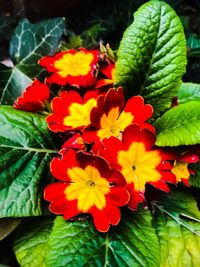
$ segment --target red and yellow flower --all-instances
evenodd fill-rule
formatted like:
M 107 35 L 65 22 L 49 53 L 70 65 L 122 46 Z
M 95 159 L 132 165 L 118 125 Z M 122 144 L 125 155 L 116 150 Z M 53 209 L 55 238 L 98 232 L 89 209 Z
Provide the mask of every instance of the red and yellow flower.
M 35 79 L 31 85 L 27 87 L 22 96 L 17 98 L 16 102 L 14 104 L 14 108 L 24 110 L 24 111 L 35 112 L 42 110 L 45 108 L 45 102 L 49 100 L 50 96 L 50 91 L 47 85 L 42 83 L 37 79 Z
M 105 75 L 107 78 L 100 79 L 96 82 L 95 87 L 96 88 L 98 89 L 105 86 L 112 86 L 114 82 L 115 68 L 115 64 L 113 63 L 109 63 L 108 65 L 100 67 L 100 69 L 101 73 Z
M 129 194 L 125 187 L 126 183 L 122 175 L 118 171 L 111 169 L 107 162 L 103 158 L 80 152 L 77 153 L 71 149 L 67 150 L 63 149 L 60 152 L 60 156 L 53 159 L 51 163 L 51 171 L 54 177 L 63 182 L 60 182 L 51 184 L 46 187 L 44 193 L 44 198 L 51 202 L 49 209 L 56 214 L 63 214 L 65 219 L 70 219 L 81 213 L 91 214 L 93 218 L 95 227 L 99 231 L 104 232 L 108 231 L 110 225 L 118 225 L 121 216 L 119 207 L 125 205 L 129 200 Z
M 96 99 L 98 95 L 96 91 L 89 91 L 85 94 L 83 98 L 81 97 L 79 93 L 73 90 L 68 91 L 62 91 L 58 97 L 53 98 L 51 105 L 54 114 L 49 115 L 46 119 L 49 129 L 55 132 L 63 132 L 69 130 L 79 130 L 90 125 L 91 121 L 90 120 L 90 115 L 92 108 L 96 107 L 97 101 Z
M 55 54 L 54 56 L 46 56 L 39 60 L 39 64 L 45 68 L 49 72 L 54 73 L 47 79 L 47 83 L 51 84 L 54 83 L 64 86 L 64 85 L 68 84 L 72 86 L 80 87 L 83 86 L 83 87 L 90 86 L 95 83 L 96 79 L 96 74 L 97 64 L 99 60 L 99 50 L 88 50 L 81 48 L 77 51 L 73 49 Z
M 118 138 L 112 137 L 108 139 L 104 139 L 103 143 L 104 147 L 99 153 L 102 156 L 110 163 L 111 167 L 116 169 L 120 171 L 123 175 L 125 179 L 127 184 L 127 188 L 130 194 L 130 200 L 128 204 L 129 208 L 135 210 L 140 202 L 145 202 L 144 194 L 146 182 L 147 183 L 151 184 L 159 189 L 169 192 L 169 188 L 165 182 L 177 183 L 175 177 L 171 172 L 172 165 L 169 162 L 165 161 L 166 156 L 165 153 L 160 150 L 153 148 L 155 141 L 155 137 L 152 133 L 145 129 L 140 129 L 139 125 L 132 125 L 127 127 L 122 136 L 122 142 Z
M 91 124 L 94 128 L 87 129 L 83 134 L 86 141 L 91 142 L 97 139 L 103 140 L 104 138 L 108 138 L 112 136 L 120 138 L 125 129 L 130 125 L 134 123 L 138 124 L 142 128 L 147 128 L 153 132 L 154 132 L 154 127 L 148 123 L 144 122 L 152 116 L 153 110 L 152 106 L 148 104 L 145 106 L 144 101 L 141 96 L 135 96 L 129 99 L 125 104 L 124 94 L 122 88 L 116 89 L 110 89 L 107 94 L 98 98 L 96 107 L 92 109 L 90 119 L 91 117 Z
M 190 186 L 189 181 L 190 175 L 195 173 L 189 168 L 189 164 L 196 163 L 199 161 L 199 158 L 197 154 L 196 154 L 192 151 L 188 151 L 186 152 L 180 154 L 182 155 L 177 155 L 173 165 L 172 172 L 176 177 L 177 182 L 181 182 L 185 184 L 186 186 Z

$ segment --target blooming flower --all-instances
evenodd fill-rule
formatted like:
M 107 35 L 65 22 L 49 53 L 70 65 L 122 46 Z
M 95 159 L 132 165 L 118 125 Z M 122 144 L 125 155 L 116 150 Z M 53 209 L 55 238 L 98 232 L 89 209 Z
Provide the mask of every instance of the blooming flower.
M 91 124 L 90 117 L 90 113 L 92 109 L 96 106 L 97 101 L 96 99 L 98 95 L 95 91 L 89 91 L 85 94 L 83 98 L 79 95 L 79 93 L 73 90 L 68 91 L 62 91 L 59 97 L 55 97 L 52 101 L 51 106 L 52 106 L 53 114 L 49 115 L 46 119 L 49 129 L 55 132 L 63 132 L 67 130 L 72 130 L 83 129 L 81 128 L 86 127 Z
M 45 106 L 45 102 L 50 98 L 50 91 L 47 85 L 40 82 L 39 80 L 35 79 L 31 85 L 27 87 L 22 96 L 17 98 L 16 102 L 14 104 L 14 108 L 24 110 L 24 111 L 35 112 L 42 110 Z
M 177 182 L 183 182 L 186 186 L 190 186 L 189 183 L 190 174 L 194 174 L 193 170 L 189 169 L 189 164 L 198 162 L 199 161 L 199 157 L 192 151 L 188 151 L 186 152 L 180 154 L 182 155 L 177 155 L 173 165 L 172 172 L 176 177 Z
M 109 64 L 100 68 L 100 71 L 108 78 L 101 79 L 96 82 L 95 87 L 96 88 L 98 89 L 104 86 L 110 85 L 111 86 L 112 86 L 114 82 L 115 68 L 115 64 L 113 63 L 109 63 Z
M 51 84 L 54 83 L 65 86 L 67 83 L 72 86 L 81 87 L 91 86 L 96 81 L 95 72 L 97 68 L 97 64 L 99 59 L 99 54 L 98 50 L 91 50 L 91 51 L 81 48 L 77 51 L 73 49 L 66 51 L 58 53 L 53 56 L 46 56 L 39 60 L 39 64 L 44 67 L 45 67 L 48 72 L 54 73 L 47 79 L 47 83 Z
M 155 141 L 155 137 L 152 133 L 145 129 L 140 129 L 139 125 L 130 125 L 126 129 L 122 135 L 122 141 L 114 137 L 103 140 L 104 148 L 98 153 L 103 157 L 110 163 L 111 167 L 116 169 L 120 171 L 123 175 L 127 183 L 127 188 L 130 194 L 130 200 L 128 204 L 129 208 L 136 209 L 140 202 L 145 202 L 144 194 L 145 188 L 146 183 L 150 183 L 156 187 L 167 192 L 170 190 L 165 182 L 177 183 L 175 177 L 170 171 L 172 167 L 170 163 L 165 161 L 165 154 L 160 150 L 153 148 Z
M 124 104 L 125 100 L 123 90 L 122 88 L 118 88 L 118 90 L 114 89 L 110 89 L 107 94 L 98 98 L 97 103 L 97 107 L 93 108 L 91 112 L 91 124 L 93 127 L 83 132 L 84 139 L 91 142 L 97 139 L 103 140 L 104 138 L 108 138 L 112 136 L 119 138 L 121 137 L 121 135 L 128 126 L 134 123 L 138 124 L 143 128 L 147 128 L 154 132 L 154 127 L 146 122 L 144 122 L 152 116 L 153 110 L 152 105 L 144 105 L 144 99 L 140 96 L 135 96 L 129 99 L 125 105 Z
M 123 206 L 129 201 L 129 194 L 125 187 L 126 183 L 122 175 L 118 171 L 111 169 L 107 162 L 103 158 L 80 152 L 77 153 L 71 149 L 67 150 L 63 149 L 60 152 L 60 156 L 53 159 L 51 163 L 51 170 L 54 177 L 64 182 L 53 183 L 47 186 L 44 192 L 44 198 L 51 202 L 49 209 L 56 214 L 63 214 L 65 219 L 69 219 L 81 213 L 87 213 L 93 215 L 94 224 L 97 229 L 102 232 L 108 231 L 110 225 L 117 225 L 120 220 L 120 211 L 119 206 Z

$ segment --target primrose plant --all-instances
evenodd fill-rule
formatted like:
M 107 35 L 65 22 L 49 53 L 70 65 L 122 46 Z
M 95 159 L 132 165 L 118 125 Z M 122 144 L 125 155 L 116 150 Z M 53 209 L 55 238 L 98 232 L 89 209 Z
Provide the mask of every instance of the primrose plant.
M 20 22 L 13 35 L 10 45 L 10 55 L 14 63 L 12 68 L 1 65 L 1 72 L 0 143 L 0 208 L 1 221 L 6 227 L 2 235 L 6 236 L 15 229 L 12 235 L 14 251 L 20 266 L 141 266 L 188 266 L 200 266 L 200 213 L 198 207 L 198 196 L 200 184 L 199 168 L 200 146 L 200 85 L 181 82 L 186 66 L 186 42 L 181 22 L 173 9 L 163 1 L 151 0 L 140 7 L 134 15 L 134 20 L 124 33 L 118 50 L 115 54 L 107 44 L 90 50 L 85 48 L 61 50 L 60 41 L 65 29 L 64 19 L 58 18 L 32 24 L 26 19 Z

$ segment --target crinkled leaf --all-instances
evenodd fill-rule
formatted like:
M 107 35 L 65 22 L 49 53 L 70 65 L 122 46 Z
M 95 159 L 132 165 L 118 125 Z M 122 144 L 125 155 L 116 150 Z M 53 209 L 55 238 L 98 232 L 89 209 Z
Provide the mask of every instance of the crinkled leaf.
M 60 39 L 64 31 L 65 25 L 65 18 L 54 18 L 56 19 L 51 19 L 34 24 L 31 24 L 27 19 L 23 19 L 19 24 L 16 29 L 12 37 L 10 45 L 10 54 L 17 68 L 19 69 L 27 75 L 32 78 L 39 74 L 42 68 L 38 65 L 38 61 L 41 57 L 55 53 L 58 49 Z
M 18 69 L 16 67 L 12 68 L 9 68 L 0 64 L 0 78 L 1 76 L 0 83 L 0 105 L 3 104 L 12 104 L 16 100 L 18 96 L 20 96 L 27 86 L 31 84 L 32 80 L 26 75 Z
M 183 104 L 181 103 L 186 103 L 190 101 L 200 101 L 200 84 L 190 83 L 182 83 L 179 89 L 178 90 L 177 94 L 178 98 L 178 103 Z
M 20 111 L 8 106 L 1 106 L 0 109 L 0 217 L 14 217 L 33 216 L 42 214 L 43 188 L 42 184 L 48 177 L 49 164 L 52 153 L 57 153 L 53 148 L 54 142 L 49 131 L 42 115 Z M 43 182 L 41 179 L 43 176 Z
M 159 250 L 158 241 L 154 230 L 151 225 L 151 221 L 152 219 L 148 211 L 129 214 L 128 218 L 122 221 L 119 226 L 114 228 L 106 234 L 102 234 L 96 231 L 90 221 L 81 221 L 67 222 L 61 217 L 56 218 L 52 231 L 49 237 L 46 249 L 46 255 L 44 255 L 45 264 L 41 266 L 53 267 L 66 266 L 117 266 L 131 266 L 138 267 L 153 266 L 157 267 L 159 264 Z M 29 247 L 29 239 L 22 235 L 21 240 L 16 240 L 18 247 L 16 254 L 20 264 L 22 267 L 27 266 L 25 260 L 30 252 L 26 247 Z M 19 251 L 23 251 L 23 257 L 19 258 Z M 38 243 L 41 241 L 38 237 Z M 37 262 L 34 263 L 38 266 Z
M 39 218 L 37 219 L 30 219 L 23 223 L 21 225 L 17 230 L 16 235 L 15 233 L 14 251 L 17 257 L 17 259 L 21 266 L 34 267 L 38 266 L 42 267 L 46 267 L 45 260 L 45 256 L 48 248 L 48 244 L 47 244 L 49 236 L 51 232 L 53 224 L 53 219 L 49 218 Z
M 185 72 L 186 60 L 186 44 L 182 25 L 178 17 L 173 9 L 169 5 L 162 1 L 152 0 L 140 7 L 134 15 L 134 21 L 125 32 L 118 51 L 118 59 L 116 63 L 115 82 L 116 85 L 121 85 L 126 88 L 130 96 L 139 94 L 143 96 L 147 102 L 153 105 L 156 115 L 170 107 L 171 99 L 175 94 L 180 85 L 182 76 Z
M 2 218 L 4 219 L 0 219 L 0 241 L 6 237 L 20 224 L 21 220 L 22 219 L 6 218 Z
M 154 126 L 156 127 L 157 137 L 156 145 L 161 146 L 170 146 L 189 145 L 200 144 L 200 102 L 193 101 L 186 103 L 182 104 L 175 107 L 166 112 L 162 117 L 155 122 Z
M 185 192 L 177 191 L 179 192 L 174 192 L 167 195 L 161 200 L 153 203 L 155 210 L 154 216 L 155 220 L 155 226 L 158 237 L 160 243 L 161 251 L 161 261 L 160 266 L 172 267 L 176 266 L 199 267 L 200 265 L 200 259 L 199 255 L 200 251 L 200 213 L 197 207 L 195 199 L 191 196 L 189 192 Z

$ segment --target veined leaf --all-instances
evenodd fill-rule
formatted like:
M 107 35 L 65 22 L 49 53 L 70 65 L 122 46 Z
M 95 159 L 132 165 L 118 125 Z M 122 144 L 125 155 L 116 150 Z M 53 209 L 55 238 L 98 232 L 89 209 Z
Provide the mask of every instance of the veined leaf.
M 14 100 L 19 96 L 20 96 L 27 86 L 32 82 L 32 78 L 39 75 L 42 69 L 38 64 L 38 60 L 42 57 L 47 55 L 54 54 L 58 49 L 60 39 L 64 31 L 65 23 L 64 18 L 57 18 L 44 21 L 36 24 L 32 24 L 26 19 L 22 20 L 19 24 L 14 33 L 11 40 L 10 47 L 10 53 L 15 65 L 13 68 L 9 68 L 1 64 L 0 67 L 0 104 L 13 104 Z
M 116 63 L 115 82 L 115 86 L 120 85 L 126 88 L 129 96 L 140 94 L 145 98 L 145 101 L 153 105 L 155 112 L 155 116 L 170 107 L 171 99 L 176 93 L 177 90 L 180 85 L 182 76 L 185 72 L 186 60 L 186 44 L 182 25 L 178 17 L 173 9 L 169 5 L 162 1 L 152 0 L 140 7 L 134 15 L 134 21 L 125 32 L 118 51 L 118 59 Z
M 44 255 L 45 264 L 41 266 L 55 267 L 66 266 L 100 266 L 130 266 L 139 267 L 153 266 L 157 267 L 159 264 L 159 252 L 158 241 L 154 230 L 151 225 L 151 217 L 149 211 L 142 211 L 144 212 L 133 213 L 129 215 L 126 221 L 121 222 L 119 226 L 112 229 L 109 233 L 105 234 L 98 233 L 90 222 L 86 221 L 81 221 L 67 222 L 61 217 L 57 217 L 56 219 L 46 247 L 46 255 Z M 30 240 L 22 235 L 21 240 L 17 239 L 15 243 L 19 246 L 15 250 L 17 258 L 21 266 L 24 267 L 28 266 L 26 263 L 26 258 L 28 254 L 30 258 L 30 249 L 28 249 Z M 40 243 L 40 238 L 38 238 L 38 243 Z M 35 250 L 33 246 L 31 250 Z M 23 257 L 19 256 L 23 254 Z M 36 264 L 38 266 L 37 261 Z
M 173 192 L 167 195 L 160 201 L 153 203 L 155 210 L 155 224 L 156 230 L 160 244 L 161 250 L 161 260 L 160 267 L 172 267 L 177 266 L 192 267 L 196 267 L 200 266 L 200 260 L 199 256 L 200 250 L 200 213 L 197 207 L 196 202 L 189 192 L 181 192 L 180 189 L 177 193 Z
M 179 89 L 178 90 L 177 97 L 178 95 L 178 103 L 183 104 L 181 103 L 186 103 L 190 101 L 200 101 L 200 84 L 190 83 L 182 83 Z
M 26 19 L 22 20 L 19 24 L 15 31 L 12 37 L 10 45 L 10 54 L 17 68 L 19 69 L 30 77 L 34 77 L 40 73 L 41 68 L 38 64 L 39 59 L 44 56 L 53 54 L 58 48 L 59 42 L 62 35 L 64 31 L 65 23 L 64 18 L 58 18 L 54 19 L 51 19 L 37 23 L 38 24 L 32 24 Z
M 54 142 L 44 120 L 44 116 L 32 113 L 20 111 L 8 106 L 1 106 L 0 109 L 0 217 L 14 217 L 33 216 L 42 214 L 43 188 L 41 178 L 48 177 L 49 164 L 52 153 L 56 153 L 54 146 Z
M 200 144 L 200 102 L 193 101 L 186 103 L 182 104 L 175 107 L 166 112 L 162 117 L 155 122 L 154 126 L 156 127 L 157 137 L 156 146 L 170 146 L 189 145 Z
M 46 253 L 48 248 L 48 244 L 47 244 L 53 225 L 53 219 L 49 217 L 45 218 L 40 217 L 36 219 L 30 219 L 23 223 L 17 230 L 14 245 L 14 252 L 16 253 L 17 259 L 20 262 L 21 266 L 34 267 L 38 266 L 42 267 L 46 267 L 45 260 Z
M 0 83 L 0 105 L 3 104 L 13 104 L 17 97 L 22 94 L 26 87 L 31 84 L 32 80 L 26 75 L 18 69 L 16 67 L 12 68 L 9 68 L 0 64 L 0 78 L 1 76 Z

